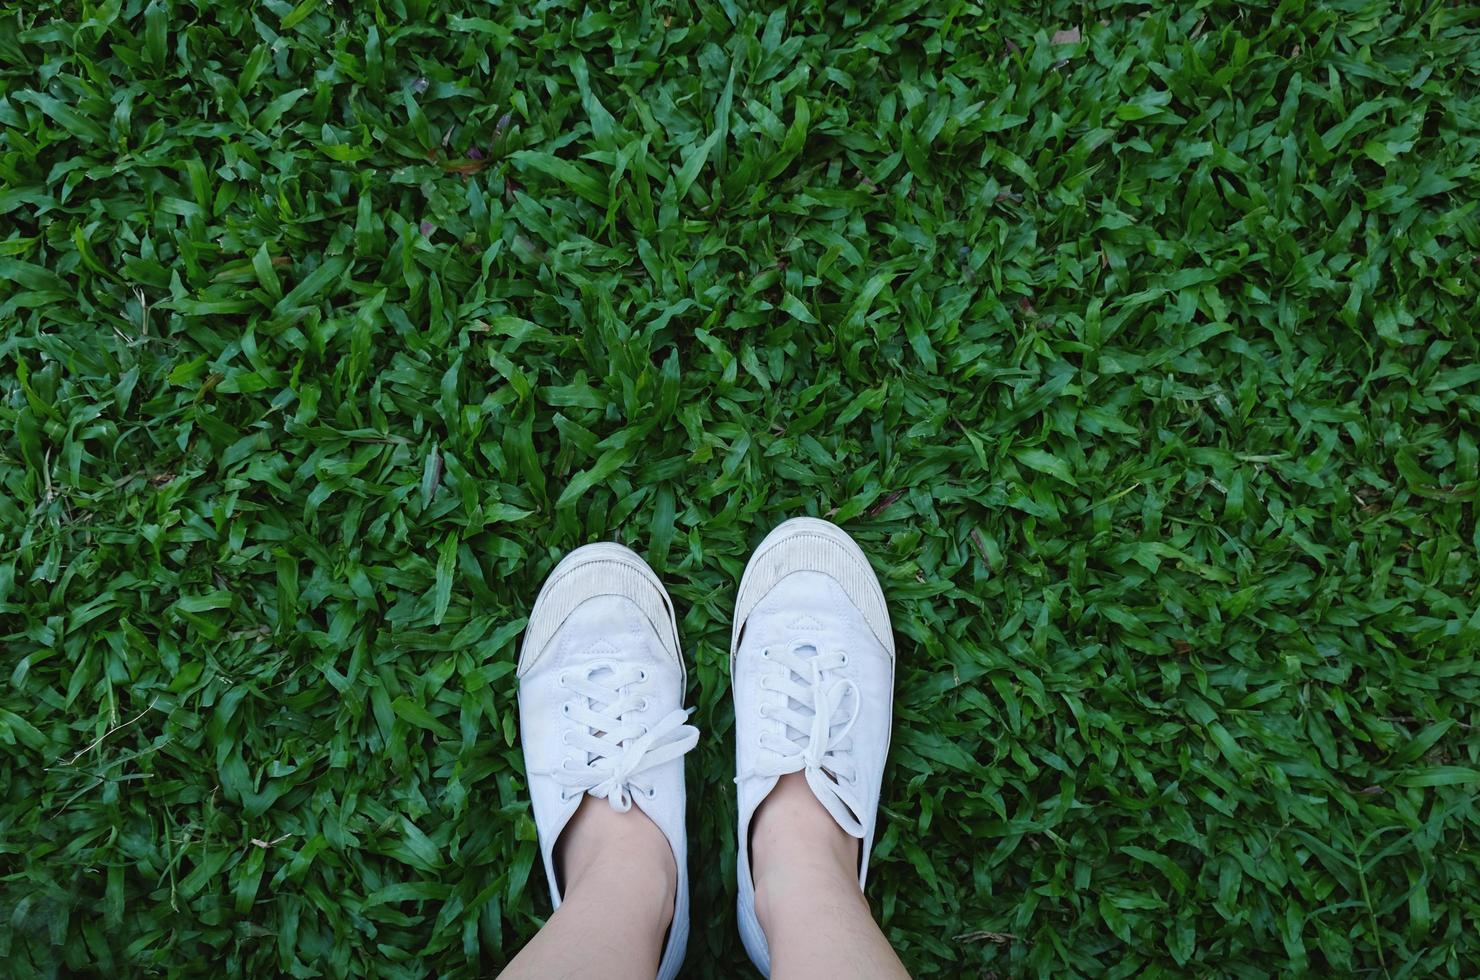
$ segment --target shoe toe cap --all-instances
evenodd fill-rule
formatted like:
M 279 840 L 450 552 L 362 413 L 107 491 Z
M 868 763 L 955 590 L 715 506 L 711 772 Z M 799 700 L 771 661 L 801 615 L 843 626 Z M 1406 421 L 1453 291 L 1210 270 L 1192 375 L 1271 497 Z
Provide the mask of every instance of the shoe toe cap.
M 734 638 L 736 647 L 748 620 L 755 614 L 786 617 L 794 611 L 798 629 L 806 631 L 809 617 L 824 630 L 837 624 L 826 622 L 838 605 L 845 603 L 866 625 L 868 630 L 892 658 L 894 647 L 891 625 L 879 582 L 863 553 L 847 535 L 835 526 L 811 518 L 784 524 L 763 542 L 748 566 L 737 598 Z
M 556 639 L 589 638 L 594 642 L 613 632 L 617 640 L 628 634 L 647 634 L 673 665 L 683 670 L 671 601 L 652 571 L 636 554 L 618 545 L 601 544 L 578 549 L 561 562 L 550 575 L 531 613 L 522 648 L 518 672 L 521 679 L 557 646 Z

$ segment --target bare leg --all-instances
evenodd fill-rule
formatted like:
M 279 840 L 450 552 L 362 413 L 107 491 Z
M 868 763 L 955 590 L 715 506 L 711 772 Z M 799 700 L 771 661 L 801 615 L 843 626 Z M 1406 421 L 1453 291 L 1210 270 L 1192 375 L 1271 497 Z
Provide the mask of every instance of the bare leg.
M 563 871 L 563 903 L 505 970 L 504 980 L 577 978 L 650 979 L 655 976 L 666 932 L 675 908 L 676 870 L 672 849 L 658 827 L 636 807 L 622 814 L 612 810 L 605 800 L 586 797 L 556 843 L 556 863 Z
M 756 891 L 756 912 L 770 948 L 773 980 L 844 975 L 869 980 L 908 978 L 908 974 L 874 920 L 858 882 L 859 842 L 842 830 L 812 794 L 801 772 L 783 777 L 761 805 L 752 822 L 752 865 Z

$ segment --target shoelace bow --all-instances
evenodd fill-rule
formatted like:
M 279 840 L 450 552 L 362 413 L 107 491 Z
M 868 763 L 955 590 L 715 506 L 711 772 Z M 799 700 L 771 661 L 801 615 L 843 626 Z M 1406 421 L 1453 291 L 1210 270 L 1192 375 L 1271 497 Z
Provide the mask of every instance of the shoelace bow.
M 749 775 L 771 777 L 802 771 L 814 794 L 847 832 L 860 837 L 866 832 L 857 815 L 862 811 L 853 784 L 855 771 L 845 752 L 850 748 L 849 734 L 858 716 L 860 703 L 858 687 L 851 679 L 834 677 L 831 673 L 848 664 L 847 654 L 841 651 L 823 651 L 808 643 L 797 642 L 785 648 L 766 648 L 760 655 L 780 668 L 761 676 L 761 690 L 785 695 L 780 701 L 761 704 L 760 717 L 778 722 L 776 729 L 762 731 L 759 744 L 768 751 Z
M 634 689 L 648 678 L 645 670 L 631 665 L 598 665 L 585 670 L 567 671 L 560 676 L 560 684 L 577 695 L 562 708 L 578 727 L 565 741 L 576 750 L 575 757 L 565 756 L 559 768 L 550 773 L 562 787 L 563 800 L 586 794 L 606 799 L 615 811 L 624 812 L 631 808 L 634 790 L 652 799 L 654 792 L 652 785 L 641 778 L 643 774 L 686 753 L 696 745 L 700 731 L 686 722 L 690 711 L 678 708 L 668 713 L 651 727 L 624 718 L 630 712 L 647 708 L 647 698 Z

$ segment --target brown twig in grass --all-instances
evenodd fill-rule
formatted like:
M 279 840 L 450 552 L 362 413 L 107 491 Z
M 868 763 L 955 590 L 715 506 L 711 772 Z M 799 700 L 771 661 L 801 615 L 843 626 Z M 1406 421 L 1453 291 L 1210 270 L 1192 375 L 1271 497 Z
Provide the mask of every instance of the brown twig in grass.
M 954 936 L 952 941 L 959 942 L 974 942 L 987 941 L 998 944 L 1004 944 L 1014 941 L 1021 941 L 1021 937 L 1010 933 L 1002 933 L 984 930 L 977 930 Z

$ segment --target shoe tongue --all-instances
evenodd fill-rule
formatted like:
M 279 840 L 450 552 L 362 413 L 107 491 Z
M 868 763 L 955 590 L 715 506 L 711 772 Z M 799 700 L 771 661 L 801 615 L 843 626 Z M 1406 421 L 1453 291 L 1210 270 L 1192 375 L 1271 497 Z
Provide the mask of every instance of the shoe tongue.
M 610 680 L 614 676 L 614 672 L 609 666 L 600 666 L 590 672 L 587 676 L 593 682 L 600 684 Z M 600 739 L 606 735 L 605 731 L 595 731 L 594 736 Z M 597 705 L 598 708 L 605 708 L 607 705 Z
M 803 658 L 809 660 L 817 656 L 819 651 L 815 645 L 809 642 L 801 642 L 792 647 L 793 652 Z M 799 708 L 815 715 L 816 709 L 816 704 L 803 704 L 789 699 L 789 703 L 796 704 Z

